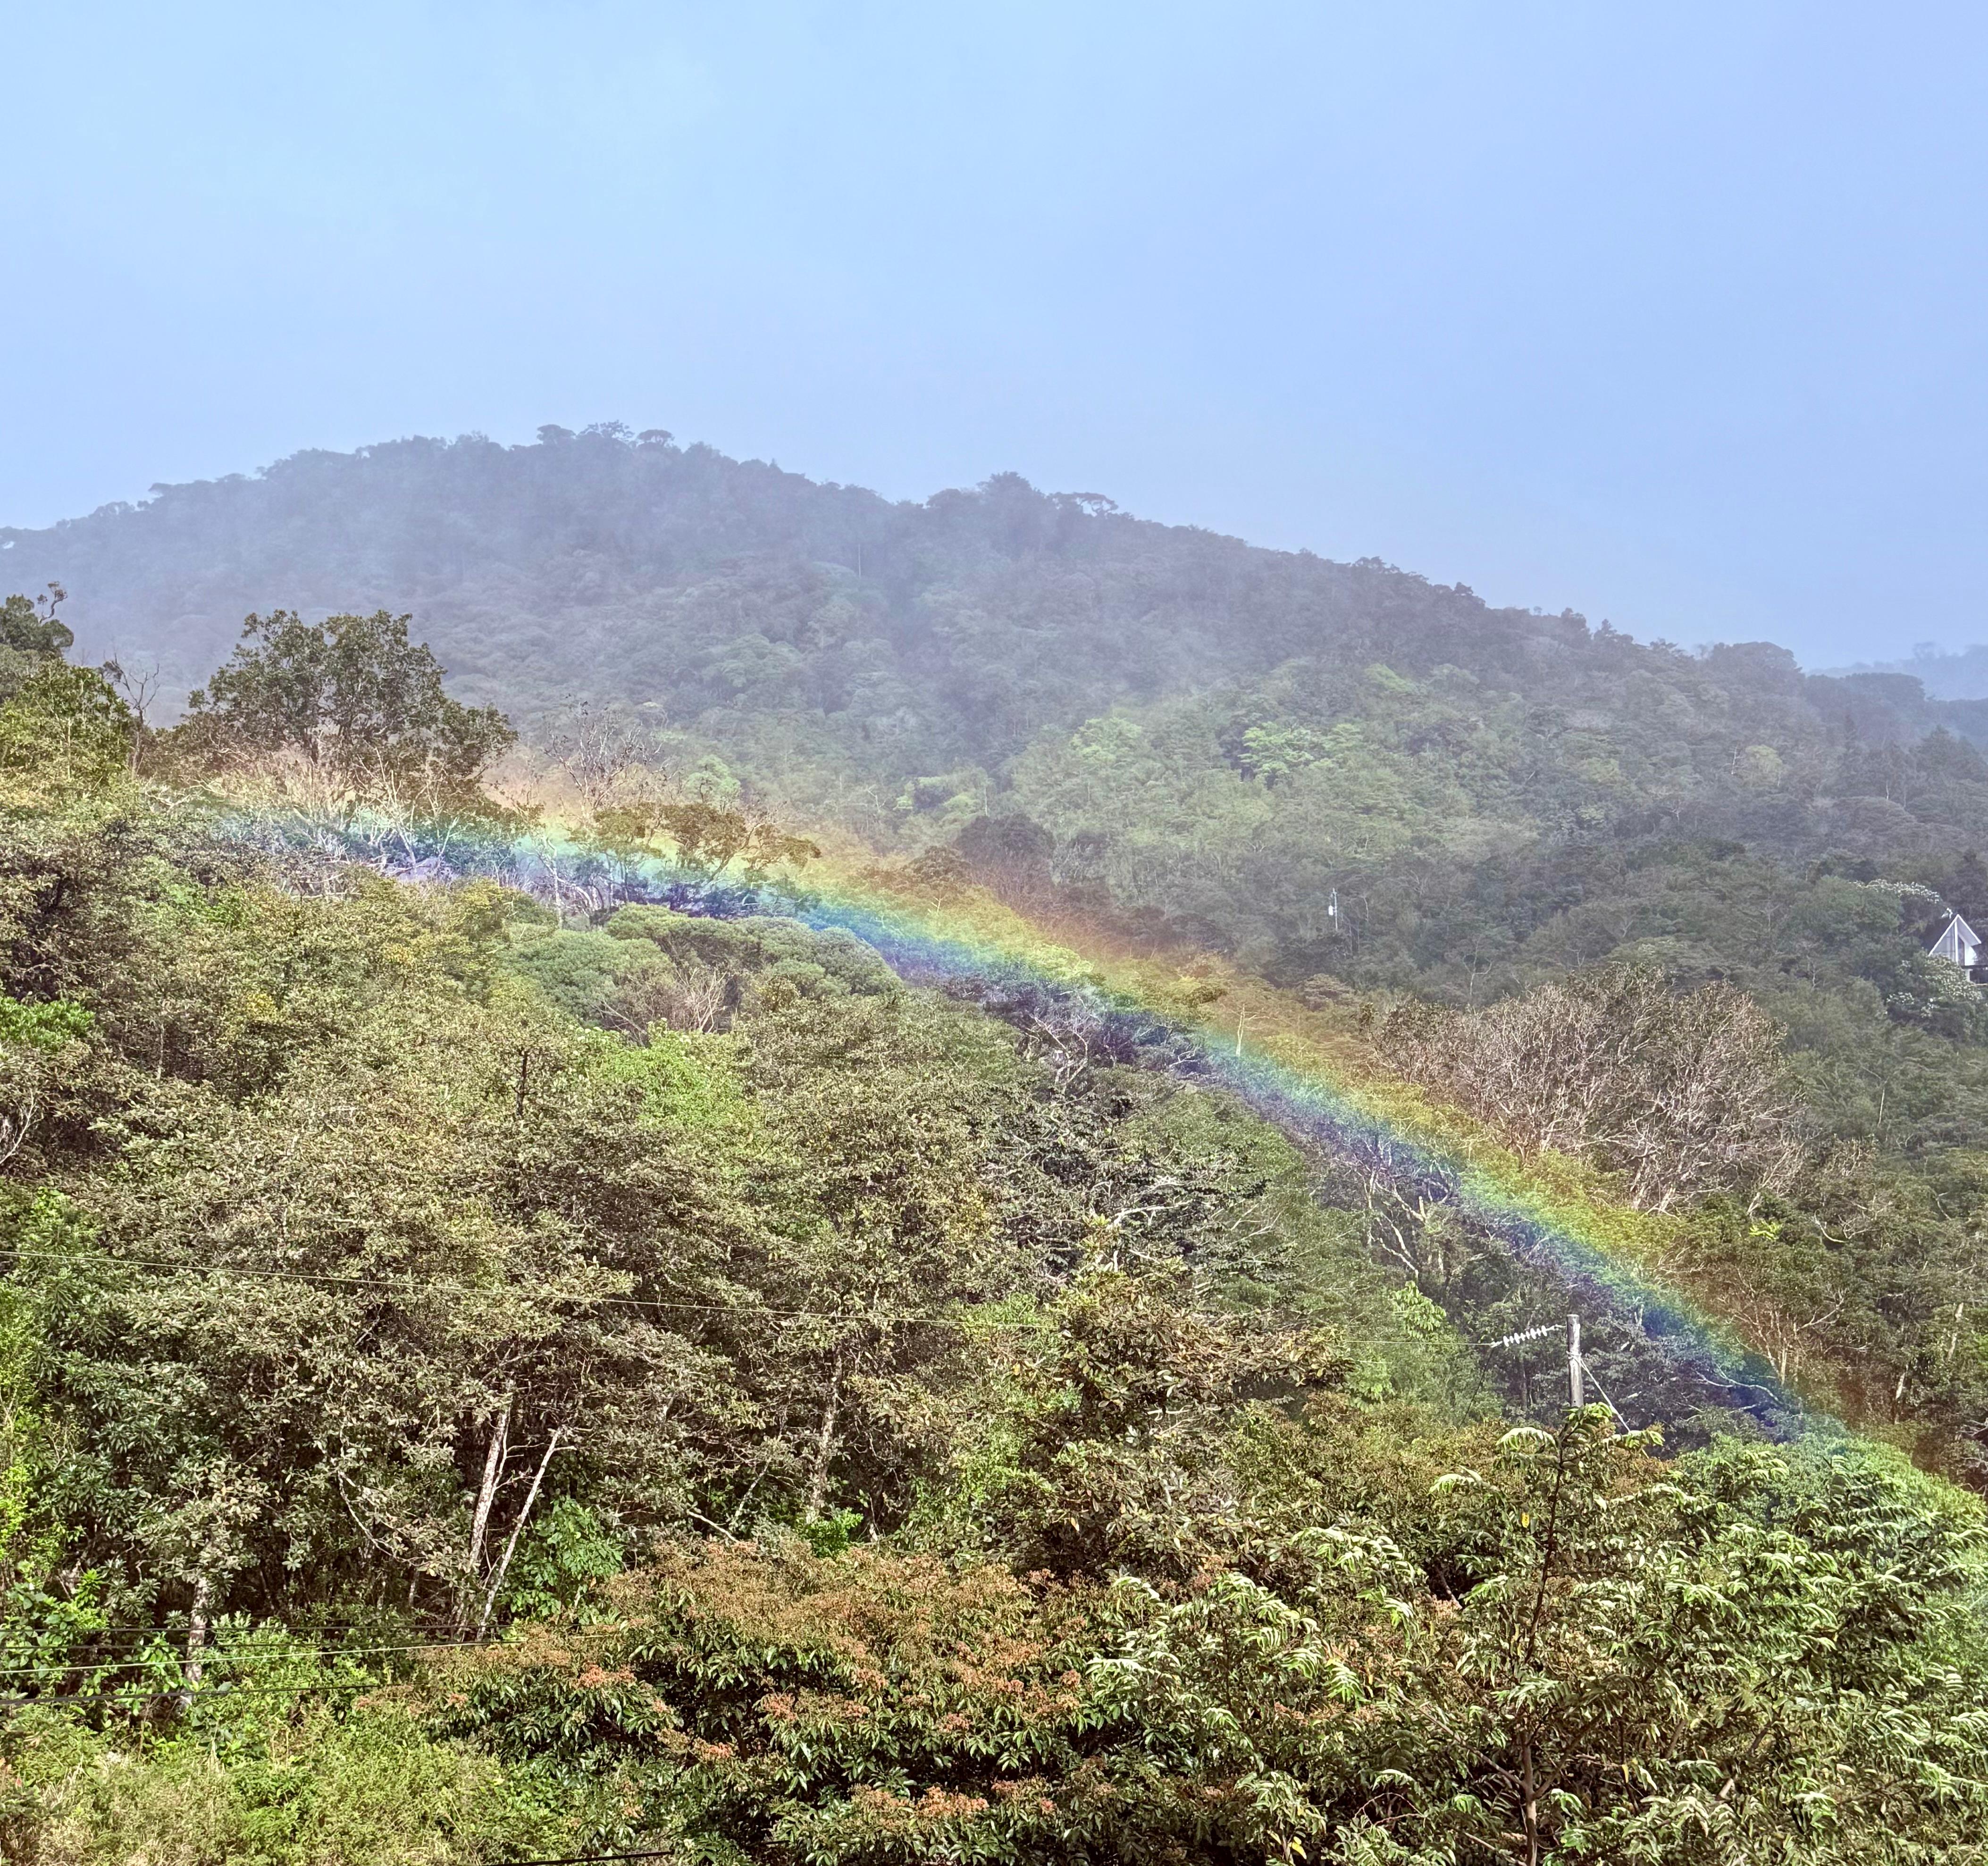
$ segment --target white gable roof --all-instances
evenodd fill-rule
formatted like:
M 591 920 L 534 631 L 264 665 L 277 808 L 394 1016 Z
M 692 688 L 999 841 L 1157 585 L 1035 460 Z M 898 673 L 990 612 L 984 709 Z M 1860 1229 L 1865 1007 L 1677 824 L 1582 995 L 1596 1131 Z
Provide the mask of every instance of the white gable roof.
M 1953 914 L 1930 950 L 1930 955 L 1945 958 L 1969 969 L 1982 962 L 1981 942 L 1969 925 L 1957 912 Z

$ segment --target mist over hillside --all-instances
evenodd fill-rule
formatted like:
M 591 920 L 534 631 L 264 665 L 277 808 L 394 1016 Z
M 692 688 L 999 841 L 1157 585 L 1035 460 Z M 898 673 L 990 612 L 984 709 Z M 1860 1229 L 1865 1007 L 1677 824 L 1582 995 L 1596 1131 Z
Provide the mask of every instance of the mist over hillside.
M 1988 918 L 1954 868 L 1988 815 L 1988 701 L 1936 700 L 1899 671 L 1805 675 L 1786 649 L 1760 642 L 1689 653 L 1584 620 L 1503 607 L 1372 559 L 1345 564 L 1131 517 L 1099 493 L 1043 493 L 1011 473 L 913 504 L 610 424 L 509 448 L 477 436 L 298 454 L 256 475 L 177 486 L 44 530 L 0 532 L 0 577 L 11 590 L 62 583 L 81 654 L 158 663 L 168 707 L 227 656 L 248 612 L 410 611 L 463 699 L 495 704 L 543 741 L 576 695 L 621 720 L 644 758 L 680 772 L 705 765 L 783 813 L 911 851 L 950 845 L 1017 897 L 1050 894 L 1134 931 L 1239 952 L 1277 978 L 1334 975 L 1443 993 L 1513 988 L 1656 938 L 1685 972 L 1750 976 L 1762 948 L 1741 926 L 1685 937 L 1661 906 L 1679 848 L 1740 847 L 1784 876 L 1827 858 L 1909 877 Z M 1459 927 L 1431 908 L 1473 899 Z
M 1303 655 L 1383 660 L 1413 676 L 1447 664 L 1503 688 L 1555 688 L 1594 668 L 1678 667 L 1675 650 L 1638 647 L 1577 615 L 1489 608 L 1472 593 L 1368 559 L 1347 565 L 1131 517 L 1096 493 L 1043 494 L 1012 473 L 908 503 L 609 423 L 579 433 L 548 426 L 535 445 L 505 447 L 479 436 L 395 441 L 344 454 L 309 450 L 252 475 L 154 488 L 153 498 L 36 531 L 0 527 L 0 578 L 12 590 L 62 582 L 83 651 L 156 657 L 181 695 L 226 655 L 247 613 L 289 607 L 310 617 L 382 607 L 411 612 L 465 694 L 530 718 L 572 691 L 661 707 L 673 723 L 725 733 L 742 715 L 793 714 L 875 762 L 906 773 L 1011 757 L 1046 727 L 1073 726 L 1103 708 L 1258 675 Z M 1784 651 L 1716 649 L 1701 664 L 1711 681 L 1801 699 L 1821 716 L 1853 713 L 1865 736 L 1910 741 L 1939 724 L 1988 739 L 1988 713 L 1930 707 L 1909 681 L 1867 676 L 1804 681 Z
M 1842 671 L 1851 674 L 1873 673 L 1902 674 L 1917 679 L 1929 697 L 1937 700 L 1974 700 L 1988 697 L 1988 644 L 1976 644 L 1959 650 L 1943 651 L 1932 643 L 1916 644 L 1909 658 L 1861 663 Z

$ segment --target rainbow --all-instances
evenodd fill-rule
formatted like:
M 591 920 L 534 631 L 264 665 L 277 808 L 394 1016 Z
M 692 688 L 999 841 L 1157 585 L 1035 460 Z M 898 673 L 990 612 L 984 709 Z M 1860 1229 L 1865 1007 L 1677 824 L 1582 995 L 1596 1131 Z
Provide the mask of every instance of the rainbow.
M 845 881 L 786 904 L 790 916 L 818 930 L 835 928 L 861 939 L 913 982 L 983 981 L 998 988 L 1023 984 L 1083 995 L 1185 1052 L 1191 1077 L 1231 1096 L 1314 1154 L 1355 1169 L 1415 1206 L 1444 1208 L 1532 1269 L 1547 1270 L 1589 1318 L 1632 1331 L 1692 1384 L 1709 1390 L 1723 1408 L 1748 1415 L 1775 1437 L 1796 1436 L 1821 1423 L 1762 1356 L 1747 1349 L 1729 1328 L 1625 1259 L 1607 1236 L 1605 1216 L 1543 1185 L 1496 1150 L 1447 1141 L 1437 1124 L 1401 1109 L 1399 1088 L 1318 1045 L 1249 1040 L 1242 1029 L 1215 1029 L 1178 1005 L 1155 1002 L 1161 993 L 1135 964 L 1084 954 L 1050 941 L 1015 915 L 1006 929 L 990 928 L 984 915 L 913 904 Z
M 658 856 L 614 857 L 565 831 L 539 827 L 516 837 L 480 830 L 333 830 L 284 812 L 232 813 L 221 827 L 228 840 L 360 860 L 415 882 L 491 877 L 573 911 L 644 902 L 727 919 L 765 914 L 860 939 L 910 983 L 966 986 L 991 998 L 1023 991 L 1078 1002 L 1135 1041 L 1168 1048 L 1185 1078 L 1233 1097 L 1315 1157 L 1337 1164 L 1422 1212 L 1439 1209 L 1554 1286 L 1639 1370 L 1663 1369 L 1663 1394 L 1621 1403 L 1628 1423 L 1648 1423 L 1702 1410 L 1745 1418 L 1773 1438 L 1843 1432 L 1841 1424 L 1800 1398 L 1729 1325 L 1638 1259 L 1634 1215 L 1579 1185 L 1555 1182 L 1384 1071 L 1354 1044 L 1291 1029 L 1292 1003 L 1258 982 L 1238 979 L 1205 996 L 1174 966 L 1144 956 L 1113 955 L 1084 935 L 1058 937 L 975 892 L 936 901 L 908 890 L 904 877 L 850 860 L 824 859 L 800 878 L 717 885 Z M 1216 1026 L 1197 996 L 1236 1000 L 1246 1000 L 1234 1026 Z M 1257 1006 L 1263 1036 L 1248 1036 L 1248 1004 Z

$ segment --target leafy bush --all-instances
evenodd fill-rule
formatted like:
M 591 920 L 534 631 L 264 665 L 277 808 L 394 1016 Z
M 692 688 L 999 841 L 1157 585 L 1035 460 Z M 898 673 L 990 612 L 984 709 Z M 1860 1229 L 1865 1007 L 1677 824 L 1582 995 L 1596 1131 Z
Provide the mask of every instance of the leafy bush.
M 207 1732 L 150 1738 L 139 1732 L 93 1734 L 45 1716 L 9 1733 L 10 1780 L 0 1778 L 0 1834 L 21 1866 L 468 1866 L 566 1850 L 571 1829 L 519 1789 L 489 1757 L 432 1739 L 406 1707 L 385 1700 L 340 1709 L 311 1703 L 252 1739 L 218 1740 Z

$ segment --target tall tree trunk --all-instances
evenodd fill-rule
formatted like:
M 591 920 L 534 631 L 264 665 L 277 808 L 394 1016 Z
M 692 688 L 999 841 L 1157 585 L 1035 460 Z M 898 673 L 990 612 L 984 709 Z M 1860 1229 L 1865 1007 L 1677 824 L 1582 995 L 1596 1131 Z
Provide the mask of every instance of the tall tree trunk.
M 1523 1817 L 1527 1866 L 1538 1866 L 1540 1854 L 1540 1834 L 1533 1750 L 1530 1736 L 1522 1741 L 1522 1776 Z
M 481 1639 L 487 1631 L 501 1587 L 539 1492 L 546 1470 L 564 1435 L 564 1427 L 554 1430 L 536 1472 L 528 1494 L 501 1557 L 492 1575 L 485 1598 L 477 1635 Z
M 840 1389 L 844 1374 L 844 1356 L 839 1350 L 834 1360 L 810 1476 L 805 1511 L 806 1521 L 820 1520 L 826 1499 L 830 1466 L 835 1449 L 839 1412 Z
M 490 1516 L 508 1446 L 508 1428 L 515 1401 L 515 1394 L 506 1394 L 493 1424 L 482 1482 L 473 1517 L 467 1566 L 469 1586 L 472 1590 L 482 1577 L 483 1553 Z M 466 1627 L 468 1608 L 467 1596 L 458 1622 Z
M 209 1613 L 211 1601 L 212 1584 L 210 1575 L 203 1570 L 195 1579 L 190 1613 L 184 1675 L 188 1692 L 198 1689 L 204 1672 L 203 1653 L 208 1645 L 209 1634 Z
M 468 1560 L 472 1575 L 481 1577 L 482 1553 L 496 1489 L 508 1448 L 508 1427 L 516 1398 L 514 1394 L 507 1394 L 493 1423 L 482 1483 L 473 1519 Z

